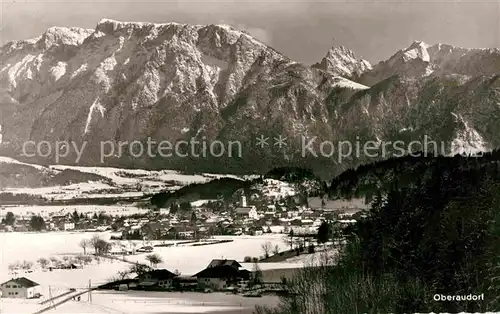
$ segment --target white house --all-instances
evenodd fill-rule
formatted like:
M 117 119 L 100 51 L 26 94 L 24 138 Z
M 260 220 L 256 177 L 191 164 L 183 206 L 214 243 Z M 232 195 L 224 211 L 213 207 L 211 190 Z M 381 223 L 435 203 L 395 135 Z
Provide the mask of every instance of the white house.
M 0 285 L 1 294 L 2 298 L 22 298 L 27 299 L 34 298 L 39 292 L 39 284 L 31 280 L 24 277 L 12 279 Z
M 75 223 L 71 222 L 67 222 L 65 223 L 64 224 L 64 230 L 66 231 L 70 230 L 74 230 L 75 228 Z

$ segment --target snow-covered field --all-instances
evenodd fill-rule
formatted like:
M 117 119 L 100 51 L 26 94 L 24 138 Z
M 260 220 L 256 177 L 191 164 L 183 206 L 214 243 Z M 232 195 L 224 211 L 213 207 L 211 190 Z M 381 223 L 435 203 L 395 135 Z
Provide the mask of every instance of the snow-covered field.
M 212 259 L 233 259 L 242 262 L 246 256 L 257 257 L 264 255 L 262 247 L 262 243 L 270 242 L 273 248 L 278 245 L 281 251 L 288 249 L 287 245 L 284 243 L 282 235 L 266 235 L 264 236 L 224 236 L 214 237 L 217 239 L 233 239 L 233 242 L 201 246 L 196 246 L 156 247 L 154 252 L 161 256 L 164 262 L 158 265 L 158 267 L 165 268 L 172 270 L 178 269 L 184 275 L 193 275 L 202 270 L 209 264 Z M 302 267 L 303 263 L 260 263 L 261 269 L 291 268 Z M 146 254 L 129 256 L 126 259 L 136 262 L 147 263 L 145 259 Z M 247 264 L 242 264 L 247 270 L 252 270 L 253 265 L 249 263 Z
M 261 298 L 245 298 L 241 296 L 218 293 L 205 294 L 201 293 L 152 292 L 130 291 L 126 292 L 104 291 L 93 291 L 90 299 L 87 293 L 80 296 L 80 301 L 71 300 L 46 312 L 50 314 L 78 314 L 103 313 L 142 314 L 155 314 L 162 313 L 166 314 L 193 313 L 232 313 L 246 313 L 250 314 L 256 305 L 276 305 L 279 299 L 274 296 L 265 296 Z M 0 299 L 0 313 L 11 314 L 30 314 L 46 307 L 51 303 L 43 305 L 39 304 L 41 300 L 32 300 L 10 299 Z M 59 289 L 54 295 L 64 291 Z
M 234 239 L 232 242 L 199 246 L 185 245 L 174 247 L 155 247 L 155 252 L 163 258 L 164 262 L 157 266 L 173 270 L 178 269 L 182 274 L 191 275 L 205 268 L 212 259 L 222 258 L 242 261 L 246 256 L 258 257 L 263 255 L 262 243 L 270 242 L 273 248 L 277 245 L 282 250 L 286 250 L 287 246 L 282 235 L 271 235 L 257 236 L 219 236 L 214 239 Z M 82 254 L 84 250 L 78 246 L 82 239 L 90 239 L 94 234 L 98 234 L 104 239 L 109 240 L 111 233 L 73 232 L 51 232 L 47 233 L 0 233 L 0 272 L 3 274 L 11 263 L 26 261 L 36 262 L 40 258 L 47 258 L 57 255 L 69 255 Z M 146 262 L 145 258 L 146 254 L 140 254 L 126 257 L 130 261 Z M 284 268 L 286 266 L 294 263 L 283 263 Z M 140 240 L 138 245 L 144 244 Z
M 150 210 L 128 205 L 62 205 L 40 206 L 21 205 L 19 206 L 10 206 L 0 210 L 0 217 L 4 217 L 8 211 L 12 211 L 17 215 L 30 217 L 33 215 L 39 215 L 45 218 L 52 214 L 72 214 L 75 210 L 80 214 L 86 214 L 93 215 L 94 213 L 98 214 L 103 212 L 111 216 L 127 216 L 135 214 L 143 214 L 148 212 Z
M 25 260 L 35 262 L 40 258 L 48 258 L 55 255 L 72 254 L 82 254 L 83 250 L 78 246 L 82 239 L 89 239 L 95 234 L 100 233 L 66 232 L 34 233 L 21 233 L 15 232 L 13 233 L 0 233 L 0 276 L 6 272 L 8 265 L 17 261 L 21 262 Z
M 114 187 L 102 182 L 84 182 L 61 186 L 41 187 L 33 188 L 6 188 L 2 191 L 14 194 L 25 194 L 39 196 L 56 200 L 68 200 L 78 198 L 118 198 L 139 197 L 145 194 L 144 192 L 138 191 L 123 191 L 121 187 Z M 156 189 L 152 188 L 148 192 L 153 193 L 169 188 L 169 186 L 160 186 Z
M 130 264 L 122 261 L 101 259 L 83 267 L 83 269 L 43 271 L 36 265 L 36 261 L 41 258 L 69 256 L 83 253 L 83 249 L 79 247 L 79 243 L 84 238 L 88 239 L 97 234 L 107 241 L 112 233 L 54 232 L 50 233 L 0 233 L 0 283 L 12 278 L 8 268 L 9 264 L 18 262 L 29 261 L 34 263 L 34 270 L 31 274 L 19 271 L 18 276 L 24 276 L 40 284 L 41 293 L 45 296 L 40 300 L 22 300 L 0 299 L 0 313 L 31 313 L 41 308 L 40 301 L 49 296 L 49 290 L 53 297 L 71 288 L 82 289 L 88 287 L 90 281 L 93 286 L 107 282 L 119 272 L 128 268 Z M 219 239 L 234 239 L 233 242 L 201 246 L 181 245 L 174 247 L 155 247 L 155 253 L 159 254 L 164 261 L 156 267 L 179 271 L 184 275 L 192 275 L 204 269 L 212 259 L 223 258 L 241 261 L 247 256 L 263 256 L 262 244 L 269 241 L 273 247 L 277 245 L 282 249 L 287 249 L 281 235 L 267 235 L 251 237 L 215 237 Z M 143 301 L 150 295 L 144 295 L 136 298 L 125 295 L 110 295 L 95 293 L 92 305 L 81 302 L 70 302 L 49 313 L 183 313 L 200 313 L 224 310 L 234 310 L 235 305 L 234 300 L 211 305 L 209 299 L 201 302 L 194 300 L 186 301 L 186 297 L 177 296 L 170 299 L 163 297 L 159 303 L 157 299 Z M 260 263 L 261 270 L 302 267 L 303 263 Z M 145 258 L 146 254 L 127 256 L 130 261 L 146 262 Z M 252 271 L 252 263 L 242 263 L 243 267 Z M 159 309 L 169 303 L 168 311 Z
M 264 305 L 265 304 L 272 305 L 276 304 L 277 297 L 265 297 L 257 299 L 216 293 L 210 294 L 180 293 L 170 293 L 152 292 L 154 293 L 134 292 L 121 293 L 117 292 L 98 292 L 92 294 L 92 303 L 86 302 L 69 302 L 54 310 L 48 311 L 49 314 L 62 313 L 60 314 L 102 313 L 150 314 L 166 313 L 223 313 L 227 312 L 234 313 L 251 313 L 251 310 L 258 304 Z
M 20 162 L 12 158 L 0 156 L 0 164 L 4 166 L 13 165 L 20 165 L 31 167 L 38 172 L 55 174 L 68 169 L 86 173 L 98 175 L 110 181 L 111 182 L 81 182 L 63 186 L 40 187 L 26 188 L 15 188 L 5 187 L 2 191 L 17 194 L 28 194 L 49 197 L 55 200 L 64 200 L 76 198 L 115 198 L 134 197 L 141 196 L 147 193 L 156 193 L 167 190 L 175 190 L 192 183 L 204 183 L 219 178 L 225 177 L 244 180 L 253 178 L 256 176 L 238 176 L 226 174 L 210 174 L 206 173 L 198 174 L 186 174 L 172 170 L 161 170 L 157 171 L 137 169 L 130 169 L 107 167 L 93 167 L 53 165 L 47 167 L 39 165 Z

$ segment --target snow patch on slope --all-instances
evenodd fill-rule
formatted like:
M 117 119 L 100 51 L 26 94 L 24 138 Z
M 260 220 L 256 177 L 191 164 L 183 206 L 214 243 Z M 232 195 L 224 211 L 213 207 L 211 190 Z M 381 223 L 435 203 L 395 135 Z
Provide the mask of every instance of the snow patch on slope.
M 45 167 L 40 165 L 25 163 L 19 161 L 9 157 L 0 156 L 0 163 L 5 164 L 14 164 L 32 167 L 39 170 L 48 171 L 48 168 Z
M 456 138 L 452 142 L 451 147 L 451 151 L 453 155 L 460 154 L 464 154 L 471 155 L 483 152 L 489 151 L 487 144 L 484 140 L 482 136 L 464 120 L 462 116 L 452 113 L 456 120 L 457 120 L 463 124 L 464 129 L 457 132 Z
M 88 133 L 90 129 L 90 125 L 92 121 L 93 116 L 95 112 L 99 112 L 101 114 L 101 118 L 104 118 L 105 109 L 99 101 L 99 98 L 97 98 L 90 107 L 85 127 L 84 134 L 86 134 Z
M 85 63 L 83 64 L 76 70 L 72 73 L 71 78 L 73 78 L 86 71 L 88 67 L 89 66 Z
M 369 89 L 369 87 L 355 82 L 345 78 L 338 76 L 336 77 L 334 77 L 334 82 L 333 86 L 345 88 L 349 88 L 358 90 Z
M 55 66 L 50 69 L 50 73 L 52 77 L 53 77 L 55 81 L 58 81 L 61 77 L 65 75 L 67 66 L 67 63 L 60 61 L 59 61 L 56 66 Z

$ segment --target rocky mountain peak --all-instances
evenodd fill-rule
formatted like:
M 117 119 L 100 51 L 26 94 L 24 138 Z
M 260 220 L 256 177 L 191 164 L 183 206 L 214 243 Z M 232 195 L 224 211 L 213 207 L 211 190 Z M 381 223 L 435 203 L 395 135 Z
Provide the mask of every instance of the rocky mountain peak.
M 95 31 L 92 29 L 87 29 L 76 27 L 49 27 L 42 35 L 35 38 L 11 41 L 0 47 L 0 54 L 5 55 L 16 52 L 29 51 L 34 51 L 39 50 L 44 51 L 50 49 L 51 47 L 68 45 L 73 46 L 78 46 L 89 36 Z
M 46 50 L 53 46 L 64 45 L 70 45 L 77 46 L 81 44 L 84 40 L 95 31 L 91 29 L 86 29 L 75 27 L 67 28 L 69 27 L 51 27 L 45 31 L 38 41 L 37 43 L 41 49 Z
M 421 41 L 415 41 L 408 47 L 397 52 L 388 59 L 375 65 L 371 71 L 366 71 L 360 79 L 360 83 L 370 86 L 396 75 L 415 78 L 420 78 L 430 76 L 459 75 L 467 77 L 473 77 L 483 75 L 493 75 L 500 72 L 500 49 L 464 48 L 440 43 L 431 46 Z
M 356 76 L 358 76 L 372 68 L 370 63 L 363 59 L 357 58 L 353 51 L 343 46 L 338 46 L 330 48 L 325 57 L 318 63 L 312 66 L 335 76 L 340 76 L 350 78 Z
M 429 54 L 427 50 L 429 47 L 429 45 L 421 41 L 414 41 L 408 48 L 404 49 L 400 55 L 405 62 L 416 59 L 419 59 L 425 62 L 430 62 L 430 58 Z

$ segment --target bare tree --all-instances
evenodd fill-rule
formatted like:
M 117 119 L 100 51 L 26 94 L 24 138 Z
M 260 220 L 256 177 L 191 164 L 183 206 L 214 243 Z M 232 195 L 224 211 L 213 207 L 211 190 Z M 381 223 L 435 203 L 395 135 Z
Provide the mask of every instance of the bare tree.
M 141 275 L 150 271 L 151 271 L 151 267 L 150 267 L 147 265 L 137 263 L 130 266 L 129 273 L 134 273 L 138 275 Z
M 109 253 L 109 252 L 112 248 L 112 244 L 102 239 L 99 239 L 96 244 L 97 246 L 97 254 L 99 255 L 103 255 Z
M 54 267 L 55 266 L 56 266 L 60 264 L 59 258 L 58 260 L 56 257 L 52 256 L 51 258 L 50 256 L 50 261 Z
M 118 274 L 119 280 L 123 280 L 127 278 L 130 273 L 131 272 L 126 270 L 124 271 L 118 271 Z
M 256 310 L 255 314 L 301 314 L 306 313 L 311 314 L 344 313 L 335 308 L 336 311 L 329 311 L 327 308 L 333 305 L 333 303 L 340 303 L 341 306 L 346 306 L 346 303 L 337 302 L 337 298 L 332 298 L 333 294 L 329 291 L 331 287 L 337 287 L 336 282 L 334 279 L 336 274 L 331 272 L 331 265 L 335 262 L 329 254 L 322 254 L 318 259 L 312 260 L 306 263 L 303 268 L 299 269 L 289 278 L 282 277 L 282 287 L 289 292 L 286 296 L 281 298 L 279 307 L 274 309 L 272 308 L 261 307 Z M 346 295 L 350 297 L 350 291 L 339 291 L 339 295 Z
M 90 245 L 90 241 L 87 239 L 82 239 L 79 244 L 79 246 L 83 249 L 84 253 L 85 256 L 86 254 L 86 250 Z
M 296 240 L 294 236 L 294 232 L 293 229 L 290 229 L 290 232 L 285 236 L 284 236 L 283 240 L 286 245 L 290 247 L 290 250 L 293 250 L 294 245 L 296 244 Z
M 258 262 L 254 262 L 253 268 L 252 271 L 252 277 L 250 281 L 250 285 L 253 286 L 259 285 L 262 284 L 263 280 L 263 274 Z
M 261 246 L 265 256 L 265 258 L 268 258 L 272 249 L 272 245 L 271 242 L 267 241 L 268 242 L 263 243 Z
M 152 267 L 156 267 L 158 264 L 163 262 L 162 257 L 157 254 L 151 254 L 146 256 L 146 260 L 149 261 Z
M 20 263 L 18 262 L 14 262 L 16 263 L 9 264 L 8 267 L 9 271 L 13 272 L 15 270 L 20 268 Z
M 28 270 L 32 268 L 33 267 L 33 263 L 29 261 L 24 260 L 21 267 L 24 270 Z
M 100 245 L 102 245 L 101 241 L 103 241 L 98 235 L 94 235 L 89 241 L 92 248 L 94 248 L 95 254 L 96 255 L 98 255 L 98 253 Z
M 274 245 L 276 246 L 274 247 L 272 253 L 275 254 L 275 255 L 280 253 L 280 250 L 278 245 Z
M 83 264 L 84 262 L 84 255 L 76 255 L 74 259 L 76 263 Z
M 38 264 L 43 268 L 41 269 L 45 269 L 48 266 L 49 262 L 50 261 L 45 258 L 41 258 L 39 259 L 38 259 L 37 263 L 38 261 Z

